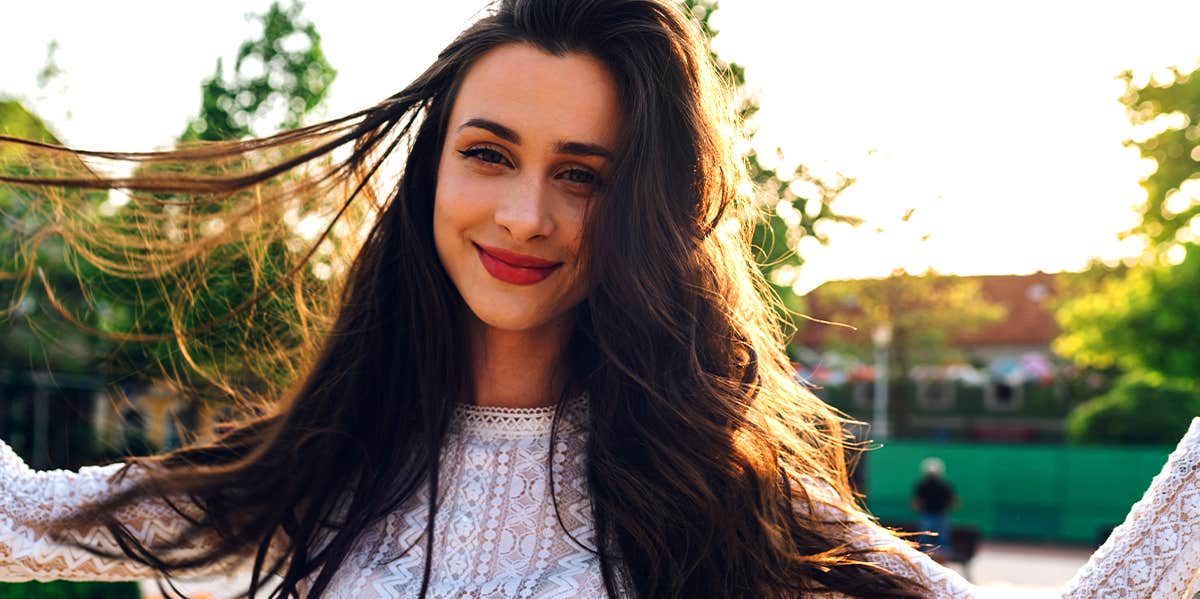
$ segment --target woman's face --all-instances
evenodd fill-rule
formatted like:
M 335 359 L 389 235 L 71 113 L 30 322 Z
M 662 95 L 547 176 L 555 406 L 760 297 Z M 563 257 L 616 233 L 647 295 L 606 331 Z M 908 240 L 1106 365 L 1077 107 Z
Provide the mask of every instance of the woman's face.
M 611 175 L 620 122 L 616 85 L 604 64 L 582 53 L 554 56 L 526 44 L 510 44 L 493 49 L 474 63 L 462 81 L 450 115 L 438 170 L 433 222 L 435 243 L 441 262 L 471 311 L 487 326 L 505 330 L 530 330 L 569 318 L 587 293 L 587 280 L 577 256 L 587 208 Z

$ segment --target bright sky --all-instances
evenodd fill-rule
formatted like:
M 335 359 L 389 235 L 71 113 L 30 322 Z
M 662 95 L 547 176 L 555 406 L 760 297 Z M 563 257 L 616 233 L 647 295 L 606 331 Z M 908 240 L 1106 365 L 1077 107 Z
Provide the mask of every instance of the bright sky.
M 1144 78 L 1173 64 L 1187 71 L 1200 64 L 1200 1 L 1150 0 L 1140 2 L 1012 0 L 984 2 L 913 0 L 907 2 L 726 0 L 712 20 L 721 32 L 714 45 L 723 57 L 746 65 L 748 80 L 762 95 L 757 144 L 765 150 L 782 147 L 787 165 L 801 162 L 825 173 L 841 172 L 858 180 L 835 204 L 838 211 L 867 218 L 861 228 L 833 228 L 830 247 L 801 247 L 808 262 L 797 285 L 803 291 L 827 279 L 885 275 L 895 267 L 965 274 L 993 274 L 1080 269 L 1092 256 L 1112 260 L 1138 253 L 1138 243 L 1116 239 L 1137 220 L 1132 208 L 1145 198 L 1137 183 L 1148 167 L 1123 141 L 1131 136 L 1115 76 L 1128 68 Z M 102 3 L 44 0 L 8 5 L 0 49 L 0 94 L 18 97 L 50 121 L 63 140 L 75 146 L 110 149 L 144 149 L 168 144 L 198 110 L 200 81 L 212 73 L 219 55 L 230 65 L 238 44 L 256 31 L 243 15 L 264 10 L 270 0 L 180 3 L 145 0 L 111 0 Z M 309 0 L 304 13 L 317 24 L 329 60 L 340 73 L 332 88 L 326 116 L 345 114 L 384 98 L 415 76 L 482 6 L 484 0 L 442 0 L 413 9 L 409 3 L 356 0 Z M 66 75 L 47 91 L 37 89 L 36 78 L 51 39 L 59 40 L 57 62 Z M 900 216 L 915 208 L 913 219 L 901 225 Z

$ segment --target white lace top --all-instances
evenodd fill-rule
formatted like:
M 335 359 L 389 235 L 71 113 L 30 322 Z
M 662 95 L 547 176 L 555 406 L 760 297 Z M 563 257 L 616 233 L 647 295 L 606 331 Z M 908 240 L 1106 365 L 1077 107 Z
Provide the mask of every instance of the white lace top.
M 444 453 L 429 598 L 605 598 L 598 559 L 588 549 L 594 542 L 583 462 L 586 401 L 577 400 L 565 406 L 553 452 L 548 445 L 554 409 L 458 408 Z M 1200 455 L 1200 422 L 1198 418 L 1142 501 L 1065 590 L 1069 597 L 1190 597 L 1195 590 L 1200 557 L 1195 539 L 1200 521 L 1200 484 L 1194 474 Z M 78 472 L 33 472 L 5 445 L 0 442 L 0 580 L 127 580 L 153 577 L 145 567 L 97 557 L 49 542 L 42 532 L 46 521 L 118 488 L 109 478 L 119 465 L 83 468 Z M 426 496 L 419 495 L 361 535 L 349 559 L 339 569 L 326 596 L 363 599 L 415 597 L 421 582 L 425 548 Z M 901 555 L 878 554 L 878 564 L 927 584 L 936 598 L 975 597 L 974 589 L 957 574 L 904 545 L 864 517 L 857 518 L 874 543 L 894 544 Z M 150 543 L 179 529 L 178 516 L 159 503 L 148 502 L 120 515 L 143 540 Z M 105 532 L 89 535 L 93 544 L 114 546 Z M 558 500 L 560 523 L 551 500 L 551 485 Z

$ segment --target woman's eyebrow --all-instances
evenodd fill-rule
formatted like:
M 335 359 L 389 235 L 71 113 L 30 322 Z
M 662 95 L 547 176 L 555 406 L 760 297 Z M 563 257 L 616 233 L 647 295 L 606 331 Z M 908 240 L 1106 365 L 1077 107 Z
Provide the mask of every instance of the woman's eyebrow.
M 521 143 L 519 135 L 513 130 L 492 120 L 481 118 L 473 118 L 468 120 L 458 127 L 459 132 L 464 128 L 473 127 L 483 129 L 492 133 L 505 140 L 518 145 Z
M 595 144 L 576 142 L 558 142 L 555 148 L 557 153 L 581 156 L 594 156 L 603 158 L 612 162 L 612 153 L 602 146 Z
M 567 141 L 561 141 L 555 144 L 556 153 L 580 156 L 595 156 L 612 161 L 612 153 L 601 145 L 583 142 Z M 520 135 L 510 128 L 486 118 L 471 118 L 458 127 L 458 131 L 471 127 L 482 129 L 490 132 L 504 140 L 520 145 L 521 141 Z

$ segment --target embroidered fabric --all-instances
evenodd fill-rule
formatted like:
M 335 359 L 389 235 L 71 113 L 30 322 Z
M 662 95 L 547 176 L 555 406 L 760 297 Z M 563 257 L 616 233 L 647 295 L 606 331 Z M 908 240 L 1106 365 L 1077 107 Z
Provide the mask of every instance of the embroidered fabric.
M 581 442 L 587 407 L 586 400 L 577 399 L 565 405 L 552 453 L 550 443 L 555 408 L 519 409 L 458 406 L 441 459 L 438 511 L 435 524 L 428 597 L 527 598 L 575 598 L 604 597 L 603 584 L 595 554 Z M 408 502 L 376 524 L 356 542 L 351 566 L 338 569 L 327 596 L 339 599 L 416 597 L 422 580 L 426 551 L 425 527 L 428 519 L 428 491 L 424 488 Z M 557 498 L 558 511 L 551 499 L 551 489 Z
M 458 406 L 443 456 L 428 597 L 436 598 L 469 597 L 492 599 L 516 597 L 589 599 L 605 597 L 594 540 L 584 466 L 587 413 L 586 398 L 564 405 L 553 449 L 549 442 L 555 409 L 518 410 Z M 1093 597 L 1104 587 L 1106 597 L 1178 597 L 1193 589 L 1200 559 L 1192 542 L 1200 506 L 1194 470 L 1200 451 L 1200 425 L 1196 423 L 1124 526 L 1079 574 L 1066 593 L 1071 597 Z M 33 472 L 6 446 L 0 442 L 0 580 L 128 580 L 153 576 L 144 567 L 102 558 L 48 541 L 42 531 L 49 519 L 119 488 L 109 479 L 119 465 L 85 468 L 78 472 Z M 416 597 L 420 587 L 426 550 L 427 493 L 423 491 L 361 535 L 348 560 L 336 572 L 327 597 L 376 599 Z M 924 583 L 938 599 L 974 598 L 976 590 L 955 572 L 941 566 L 858 514 L 855 518 L 859 542 L 893 549 L 872 555 L 880 565 Z M 145 541 L 168 537 L 179 530 L 179 517 L 162 503 L 148 502 L 121 516 Z M 112 541 L 97 533 L 88 540 L 104 544 Z M 1151 593 L 1144 592 L 1147 580 L 1156 585 Z
M 1152 481 L 1142 499 L 1135 503 L 1124 523 L 1113 531 L 1106 542 L 1092 555 L 1089 561 L 1066 586 L 1063 596 L 1072 598 L 1153 599 L 1192 597 L 1200 590 L 1200 488 L 1197 471 L 1200 466 L 1200 418 L 1194 418 L 1188 431 L 1168 459 L 1163 469 Z
M 464 405 L 458 405 L 450 427 L 451 433 L 460 434 L 470 431 L 479 431 L 495 438 L 516 439 L 524 437 L 536 437 L 550 434 L 550 425 L 557 410 L 553 406 L 534 408 L 487 407 Z M 574 427 L 579 423 L 568 420 L 567 427 Z M 573 403 L 579 403 L 578 397 Z
M 847 522 L 847 536 L 850 546 L 857 550 L 881 549 L 868 553 L 870 561 L 905 578 L 923 583 L 933 599 L 968 599 L 976 597 L 976 589 L 955 571 L 937 563 L 928 555 L 912 548 L 892 533 L 871 520 L 867 515 L 856 509 L 848 509 L 828 485 L 817 480 L 806 483 L 806 489 L 815 509 L 818 520 Z M 805 506 L 797 505 L 796 510 L 807 510 Z M 842 594 L 835 594 L 835 599 L 842 598 Z
M 155 570 L 137 563 L 102 558 L 76 547 L 52 541 L 46 532 L 48 523 L 69 513 L 80 507 L 126 488 L 137 480 L 138 472 L 133 468 L 120 483 L 112 482 L 113 475 L 122 467 L 120 463 L 82 468 L 77 473 L 63 470 L 34 472 L 4 443 L 0 441 L 0 580 L 14 582 L 55 579 L 109 581 L 146 579 L 155 577 Z M 118 518 L 141 541 L 149 545 L 175 538 L 184 527 L 185 521 L 163 501 L 145 501 L 117 513 Z M 119 547 L 110 533 L 101 528 L 88 531 L 70 533 L 69 538 L 107 552 L 119 553 Z M 226 571 L 230 564 L 224 563 L 197 570 L 192 574 L 198 576 Z M 198 547 L 183 547 L 184 552 Z

